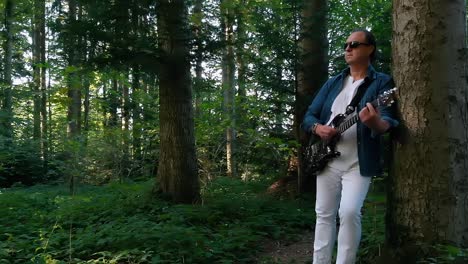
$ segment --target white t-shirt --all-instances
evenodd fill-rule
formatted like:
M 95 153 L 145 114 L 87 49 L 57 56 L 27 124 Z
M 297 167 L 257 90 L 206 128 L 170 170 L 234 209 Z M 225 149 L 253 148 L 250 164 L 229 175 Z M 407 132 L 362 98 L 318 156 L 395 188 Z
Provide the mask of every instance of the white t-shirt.
M 343 171 L 345 171 L 358 168 L 359 164 L 358 162 L 357 143 L 357 125 L 355 124 L 341 134 L 341 136 L 336 146 L 336 150 L 340 152 L 340 156 L 333 159 L 327 164 L 329 167 Z M 355 80 L 349 75 L 344 80 L 343 88 L 334 101 L 331 110 L 332 113 L 330 119 L 326 124 L 330 124 L 334 117 L 340 114 L 344 114 L 346 112 L 346 108 L 350 103 L 357 91 L 357 89 L 364 80 L 365 79 Z

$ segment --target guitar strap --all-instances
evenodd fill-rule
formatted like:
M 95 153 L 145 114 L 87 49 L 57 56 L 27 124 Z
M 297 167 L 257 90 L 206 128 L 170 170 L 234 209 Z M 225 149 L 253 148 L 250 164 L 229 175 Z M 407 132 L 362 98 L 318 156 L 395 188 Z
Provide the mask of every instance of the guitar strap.
M 355 95 L 348 106 L 347 105 L 345 114 L 348 115 L 354 112 L 357 105 L 362 98 L 365 92 L 372 82 L 372 80 L 368 77 L 367 76 L 364 80 L 364 82 L 359 86 L 357 91 Z

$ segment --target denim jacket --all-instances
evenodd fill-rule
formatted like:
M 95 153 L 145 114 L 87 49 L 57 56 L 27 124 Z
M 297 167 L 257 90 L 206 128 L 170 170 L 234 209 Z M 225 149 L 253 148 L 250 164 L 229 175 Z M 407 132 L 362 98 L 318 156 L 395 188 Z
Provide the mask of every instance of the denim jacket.
M 325 124 L 330 118 L 332 105 L 335 99 L 342 89 L 345 77 L 349 75 L 350 69 L 348 68 L 341 73 L 329 79 L 323 86 L 315 97 L 312 103 L 309 107 L 305 115 L 301 128 L 309 134 L 314 123 Z M 358 156 L 361 175 L 366 176 L 376 176 L 382 174 L 380 136 L 377 132 L 373 131 L 358 121 L 357 126 L 357 142 Z M 385 91 L 393 88 L 394 84 L 392 78 L 388 75 L 378 72 L 371 66 L 369 66 L 364 82 L 371 82 L 359 103 L 356 111 L 360 111 L 367 103 L 374 100 Z M 379 111 L 382 119 L 387 121 L 390 125 L 390 128 L 398 126 L 399 122 L 396 118 L 396 109 L 393 104 L 392 106 L 387 106 L 379 107 Z

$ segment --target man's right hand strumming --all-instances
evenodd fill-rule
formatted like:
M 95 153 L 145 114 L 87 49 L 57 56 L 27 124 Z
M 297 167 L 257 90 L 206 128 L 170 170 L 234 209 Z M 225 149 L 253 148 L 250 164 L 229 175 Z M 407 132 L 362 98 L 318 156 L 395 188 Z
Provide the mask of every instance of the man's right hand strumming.
M 318 124 L 312 132 L 323 140 L 329 140 L 333 138 L 337 133 L 337 130 L 334 128 L 330 126 Z

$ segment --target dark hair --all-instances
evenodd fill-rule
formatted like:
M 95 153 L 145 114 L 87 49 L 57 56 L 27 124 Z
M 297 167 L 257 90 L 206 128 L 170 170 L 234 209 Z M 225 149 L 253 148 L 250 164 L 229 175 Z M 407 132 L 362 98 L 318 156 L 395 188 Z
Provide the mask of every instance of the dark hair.
M 371 62 L 374 62 L 376 58 L 376 53 L 377 49 L 375 37 L 375 36 L 369 31 L 365 29 L 359 28 L 353 30 L 352 33 L 358 32 L 362 32 L 365 34 L 366 42 L 369 44 L 374 46 L 374 50 L 373 51 L 370 55 L 370 58 Z

